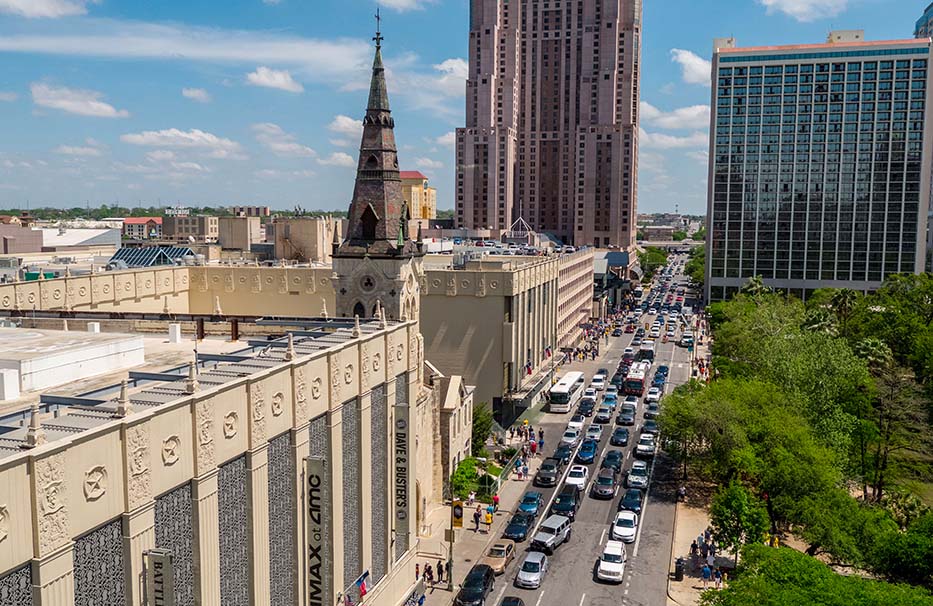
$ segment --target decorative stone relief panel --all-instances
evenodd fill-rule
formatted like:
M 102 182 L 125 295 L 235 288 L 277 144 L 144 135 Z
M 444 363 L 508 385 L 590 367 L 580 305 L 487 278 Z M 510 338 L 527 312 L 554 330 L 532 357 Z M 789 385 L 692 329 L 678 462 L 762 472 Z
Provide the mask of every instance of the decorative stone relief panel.
M 32 606 L 33 602 L 32 597 L 32 587 L 31 568 L 28 564 L 20 568 L 11 571 L 0 578 L 0 603 L 4 606 Z
M 300 424 L 307 420 L 309 412 L 308 410 L 306 376 L 306 370 L 303 366 L 294 370 L 295 418 L 296 424 Z M 315 379 L 319 384 L 321 379 Z
M 295 576 L 296 568 L 294 543 L 295 539 L 295 462 L 289 431 L 269 441 L 268 456 L 269 541 L 270 560 L 270 605 L 275 606 L 292 606 L 295 602 Z
M 120 519 L 116 519 L 77 539 L 74 546 L 74 606 L 95 606 L 125 603 L 125 589 L 122 528 Z
M 170 466 L 174 464 L 179 460 L 181 443 L 180 437 L 176 435 L 172 435 L 165 438 L 162 443 L 161 457 L 164 465 L 166 466 Z
M 109 475 L 106 467 L 99 465 L 88 469 L 85 473 L 83 488 L 85 497 L 89 501 L 96 501 L 106 493 L 109 487 Z
M 190 483 L 187 483 L 156 499 L 155 516 L 155 547 L 171 550 L 173 555 L 176 606 L 194 606 L 193 541 L 192 496 Z
M 266 439 L 266 428 L 264 408 L 264 401 L 265 395 L 261 384 L 257 382 L 250 385 L 250 399 L 252 426 L 252 436 L 253 444 L 257 445 Z
M 220 603 L 224 606 L 249 606 L 249 589 L 251 565 L 249 527 L 249 496 L 247 490 L 247 470 L 245 457 L 241 456 L 220 467 L 218 481 L 218 513 L 220 558 Z
M 65 488 L 64 465 L 64 456 L 61 452 L 40 460 L 36 462 L 36 500 L 39 518 L 39 549 L 40 555 L 44 555 L 59 547 L 70 540 L 68 525 L 68 514 Z
M 197 404 L 196 409 L 197 441 L 197 467 L 199 475 L 209 470 L 213 469 L 216 465 L 215 455 L 213 407 L 211 401 L 202 401 Z
M 10 516 L 8 508 L 6 505 L 0 505 L 0 545 L 9 536 L 10 526 Z
M 128 479 L 127 486 L 129 505 L 131 510 L 149 501 L 152 497 L 151 475 L 150 440 L 148 426 L 140 424 L 127 429 L 126 439 Z

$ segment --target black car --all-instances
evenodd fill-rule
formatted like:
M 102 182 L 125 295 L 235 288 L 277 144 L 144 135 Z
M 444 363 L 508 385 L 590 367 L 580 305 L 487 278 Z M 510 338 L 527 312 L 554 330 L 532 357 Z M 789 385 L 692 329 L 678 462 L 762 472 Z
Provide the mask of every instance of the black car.
M 600 374 L 604 376 L 608 376 L 609 372 L 607 368 L 599 368 L 596 374 Z
M 623 335 L 623 330 L 620 328 L 616 328 L 612 331 L 611 335 L 614 337 L 619 337 Z
M 480 564 L 474 566 L 470 571 L 466 577 L 461 588 L 454 601 L 455 606 L 484 606 L 486 597 L 494 589 L 495 579 L 495 574 L 492 568 L 487 565 Z
M 619 371 L 616 372 L 612 377 L 610 381 L 611 384 L 620 387 L 626 375 L 626 372 L 623 372 L 620 367 Z
M 524 602 L 521 598 L 513 596 L 506 596 L 501 600 L 500 606 L 525 606 Z
M 522 513 L 515 513 L 504 530 L 503 537 L 516 542 L 522 542 L 526 540 L 531 529 L 534 520 L 533 516 Z
M 633 488 L 628 488 L 625 492 L 619 504 L 619 510 L 627 510 L 640 514 L 642 507 L 644 494 L 641 490 Z
M 550 515 L 558 515 L 566 517 L 572 521 L 579 506 L 580 501 L 579 492 L 575 486 L 564 486 L 558 494 L 554 502 L 551 507 Z
M 553 486 L 557 485 L 560 474 L 561 465 L 559 460 L 555 458 L 549 458 L 544 461 L 535 476 L 534 483 L 537 486 Z
M 586 417 L 589 417 L 593 415 L 595 408 L 595 402 L 589 400 L 585 400 L 578 406 L 578 413 Z
M 624 462 L 624 453 L 619 450 L 610 450 L 604 458 L 601 464 L 601 468 L 611 468 L 619 472 L 620 472 Z
M 660 415 L 659 405 L 657 402 L 653 402 L 646 405 L 644 415 L 646 419 L 655 419 Z
M 623 427 L 616 427 L 612 433 L 610 439 L 610 444 L 614 446 L 627 446 L 630 436 L 629 428 Z
M 573 456 L 573 449 L 568 445 L 561 445 L 556 449 L 554 453 L 553 458 L 558 460 L 563 466 L 569 463 Z
M 659 426 L 655 420 L 651 419 L 652 420 L 646 420 L 642 426 L 641 433 L 645 433 L 655 435 L 659 434 Z
M 597 412 L 594 418 L 593 422 L 597 424 L 606 424 L 611 422 L 612 418 L 612 413 L 611 409 L 607 406 L 602 406 Z

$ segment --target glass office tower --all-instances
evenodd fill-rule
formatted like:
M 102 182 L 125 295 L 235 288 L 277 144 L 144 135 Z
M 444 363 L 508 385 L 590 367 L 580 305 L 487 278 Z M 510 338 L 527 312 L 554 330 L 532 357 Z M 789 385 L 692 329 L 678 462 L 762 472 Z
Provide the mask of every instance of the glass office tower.
M 766 285 L 804 298 L 818 287 L 844 287 L 864 291 L 876 289 L 888 274 L 922 272 L 925 258 L 927 212 L 930 201 L 930 64 L 930 39 L 865 43 L 861 31 L 832 32 L 826 44 L 747 48 L 736 48 L 732 39 L 717 40 L 713 58 L 708 215 L 706 297 L 712 301 L 728 298 L 753 276 L 761 275 Z

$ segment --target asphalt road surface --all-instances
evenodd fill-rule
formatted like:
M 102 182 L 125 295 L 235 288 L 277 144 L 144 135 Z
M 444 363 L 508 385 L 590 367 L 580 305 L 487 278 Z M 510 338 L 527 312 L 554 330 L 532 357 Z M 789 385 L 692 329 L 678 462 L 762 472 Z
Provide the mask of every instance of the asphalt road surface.
M 649 464 L 653 469 L 647 499 L 641 514 L 636 542 L 626 545 L 628 558 L 623 582 L 619 584 L 602 583 L 595 578 L 596 563 L 609 536 L 609 530 L 624 490 L 621 485 L 613 500 L 598 500 L 590 497 L 590 486 L 606 453 L 613 448 L 623 450 L 626 456 L 621 479 L 630 467 L 643 418 L 644 402 L 638 404 L 636 425 L 630 428 L 629 445 L 624 447 L 611 446 L 608 441 L 616 421 L 605 425 L 595 461 L 589 465 L 590 475 L 581 506 L 572 525 L 572 538 L 556 549 L 550 560 L 550 566 L 542 586 L 536 590 L 518 589 L 512 583 L 522 560 L 529 549 L 530 539 L 519 545 L 517 557 L 498 581 L 490 604 L 498 606 L 504 596 L 519 596 L 527 606 L 576 606 L 665 605 L 677 483 L 671 459 L 661 451 Z M 671 367 L 665 393 L 688 380 L 690 372 L 689 354 L 687 349 L 657 339 L 655 360 L 652 371 L 662 364 Z M 599 367 L 608 367 L 611 376 L 634 335 L 625 333 L 620 337 L 609 337 L 608 347 L 603 343 L 601 355 L 596 361 L 578 362 L 564 366 L 563 371 L 580 370 L 587 375 L 587 383 Z M 537 424 L 545 433 L 545 453 L 552 454 L 574 410 L 570 413 L 545 413 Z M 552 488 L 528 488 L 542 492 L 548 509 L 562 482 Z M 681 275 L 675 275 L 673 285 L 682 284 L 687 280 Z M 639 321 L 640 325 L 654 321 L 654 316 L 644 316 Z M 538 524 L 548 515 L 545 508 L 537 519 Z M 587 428 L 593 420 L 591 416 L 586 423 Z

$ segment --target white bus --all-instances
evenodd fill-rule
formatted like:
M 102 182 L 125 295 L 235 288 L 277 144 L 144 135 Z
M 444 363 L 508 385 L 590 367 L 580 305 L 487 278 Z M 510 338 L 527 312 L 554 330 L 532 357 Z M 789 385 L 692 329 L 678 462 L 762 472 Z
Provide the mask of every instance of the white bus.
M 572 371 L 565 374 L 549 391 L 549 412 L 562 413 L 570 412 L 573 407 L 579 400 L 584 389 L 585 381 L 585 377 L 582 372 Z

